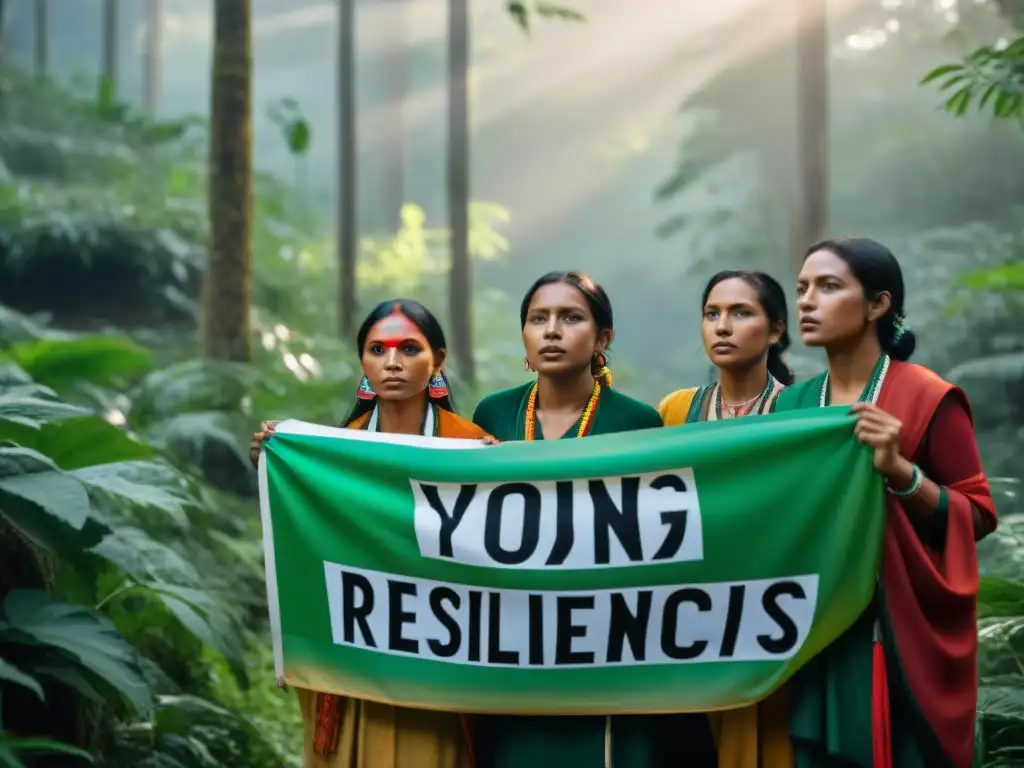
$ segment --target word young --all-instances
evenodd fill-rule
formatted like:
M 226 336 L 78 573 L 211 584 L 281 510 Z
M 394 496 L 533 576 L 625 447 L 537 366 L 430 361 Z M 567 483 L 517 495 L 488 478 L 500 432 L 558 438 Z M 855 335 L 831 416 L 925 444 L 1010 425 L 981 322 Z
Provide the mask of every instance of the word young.
M 513 667 L 552 668 L 730 661 L 784 660 L 795 654 L 806 639 L 812 623 L 818 587 L 818 575 L 754 581 L 564 592 L 493 589 L 426 580 L 326 563 L 325 573 L 333 641 L 337 644 L 458 664 Z
M 477 484 L 436 484 L 411 480 L 415 501 L 415 528 L 420 554 L 426 557 L 488 567 L 538 569 L 580 569 L 701 560 L 703 556 L 701 514 L 693 470 L 688 468 L 669 472 L 579 480 Z

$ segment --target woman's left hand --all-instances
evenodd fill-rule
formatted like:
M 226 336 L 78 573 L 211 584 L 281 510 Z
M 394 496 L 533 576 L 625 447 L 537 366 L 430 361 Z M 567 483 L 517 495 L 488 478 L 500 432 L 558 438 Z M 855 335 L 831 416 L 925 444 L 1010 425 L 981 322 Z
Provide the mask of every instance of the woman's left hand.
M 901 470 L 906 461 L 900 453 L 902 422 L 873 404 L 866 402 L 857 402 L 850 409 L 858 418 L 854 433 L 858 440 L 874 449 L 874 465 L 881 474 L 888 479 L 901 475 Z

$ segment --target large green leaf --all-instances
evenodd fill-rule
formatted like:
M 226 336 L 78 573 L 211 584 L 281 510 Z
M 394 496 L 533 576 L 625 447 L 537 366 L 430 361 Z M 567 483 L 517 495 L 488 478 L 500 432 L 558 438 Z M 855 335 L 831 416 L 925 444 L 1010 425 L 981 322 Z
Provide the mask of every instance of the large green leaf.
M 200 586 L 201 578 L 191 563 L 165 544 L 155 540 L 142 530 L 128 526 L 118 526 L 90 551 L 112 563 L 137 582 L 156 581 L 192 586 Z
M 47 333 L 41 325 L 25 315 L 0 304 L 0 345 L 5 345 L 26 342 L 41 338 Z
M 88 410 L 56 400 L 52 391 L 39 385 L 30 383 L 13 385 L 0 392 L 0 440 L 7 440 L 38 450 L 37 445 L 40 440 L 40 429 L 53 423 L 62 423 L 64 420 L 91 415 Z
M 93 763 L 93 757 L 86 751 L 54 740 L 43 738 L 20 738 L 12 736 L 6 732 L 0 730 L 0 766 L 7 768 L 26 768 L 26 764 L 19 759 L 19 755 L 31 756 L 50 755 L 62 755 L 75 758 L 89 763 Z
M 26 390 L 35 389 L 29 386 L 11 388 L 0 394 L 0 418 L 12 418 L 27 419 L 40 424 L 48 422 L 57 422 L 66 419 L 91 415 L 91 411 L 56 400 L 49 400 L 30 394 Z
M 26 535 L 41 546 L 56 552 L 62 552 L 94 545 L 97 541 L 88 541 L 92 531 L 85 529 L 90 507 L 88 495 L 84 485 L 77 479 L 61 471 L 50 459 L 35 451 L 17 446 L 0 448 L 0 512 Z
M 58 389 L 82 380 L 97 384 L 110 384 L 119 378 L 137 376 L 147 371 L 151 363 L 151 355 L 149 351 L 126 338 L 96 335 L 72 339 L 45 339 L 13 347 L 8 352 L 9 356 L 37 381 Z
M 2 357 L 0 357 L 0 392 L 4 392 L 13 387 L 18 386 L 27 386 L 33 383 L 30 376 L 13 362 L 2 362 Z
M 241 628 L 235 625 L 225 607 L 214 597 L 205 591 L 159 582 L 149 582 L 139 585 L 155 593 L 187 630 L 199 640 L 221 653 L 229 662 L 233 673 L 243 687 L 249 683 L 244 664 L 244 646 L 239 639 L 242 635 Z
M 106 617 L 78 606 L 56 602 L 43 592 L 34 590 L 12 590 L 3 603 L 3 618 L 0 622 L 0 638 L 7 642 L 44 646 L 75 659 L 79 664 L 118 691 L 141 713 L 149 713 L 152 707 L 152 694 L 144 675 L 141 659 Z
M 0 658 L 0 680 L 4 680 L 21 686 L 27 688 L 35 693 L 41 700 L 45 700 L 45 696 L 42 688 L 35 679 L 12 664 Z
M 104 463 L 148 459 L 156 455 L 156 451 L 150 446 L 131 437 L 118 427 L 95 415 L 73 420 L 41 429 L 47 440 L 48 453 L 61 468 L 70 470 Z
M 93 491 L 128 507 L 146 507 L 160 510 L 172 518 L 181 527 L 188 527 L 187 508 L 194 505 L 195 501 L 190 494 L 188 481 L 178 470 L 164 463 L 149 461 L 122 461 L 81 468 L 70 473 Z
M 45 661 L 32 665 L 32 673 L 39 678 L 48 678 L 72 689 L 84 698 L 99 704 L 104 704 L 106 699 L 86 673 L 72 662 L 60 656 L 50 654 Z
M 978 618 L 1009 618 L 1024 617 L 1024 584 L 1006 579 L 990 577 L 980 579 L 978 595 Z
M 113 462 L 152 458 L 157 453 L 151 446 L 133 439 L 121 429 L 92 413 L 84 410 L 84 415 L 54 423 L 35 424 L 5 422 L 0 413 L 0 439 L 6 439 L 50 457 L 61 469 L 71 469 Z

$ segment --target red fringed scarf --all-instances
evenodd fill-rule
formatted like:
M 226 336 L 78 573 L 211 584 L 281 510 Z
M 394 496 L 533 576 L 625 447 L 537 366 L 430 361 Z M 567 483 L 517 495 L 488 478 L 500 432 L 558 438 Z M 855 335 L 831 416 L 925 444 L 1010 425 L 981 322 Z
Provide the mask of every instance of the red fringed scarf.
M 975 542 L 995 527 L 995 511 L 985 476 L 980 474 L 947 486 L 948 520 L 944 546 L 939 550 L 925 545 L 896 498 L 889 494 L 883 550 L 882 581 L 888 613 L 905 676 L 914 699 L 943 750 L 956 768 L 972 768 L 977 690 L 977 649 L 976 604 L 979 577 Z M 961 391 L 929 370 L 915 365 L 893 362 L 877 402 L 879 407 L 903 421 L 901 453 L 907 457 L 916 455 L 940 402 L 947 394 L 956 393 L 967 403 Z M 880 644 L 875 647 L 873 706 L 875 768 L 892 768 L 888 689 Z M 972 505 L 988 518 L 988 530 L 976 530 Z M 944 435 L 932 433 L 930 439 L 945 443 Z
M 340 734 L 341 714 L 341 699 L 338 695 L 318 693 L 315 706 L 314 753 L 318 758 L 326 760 L 331 759 L 336 751 Z M 476 768 L 476 763 L 469 720 L 466 715 L 460 715 L 460 724 L 467 751 L 468 759 L 470 768 Z
M 339 696 L 331 694 L 318 693 L 316 698 L 315 711 L 314 752 L 318 758 L 325 759 L 331 758 L 336 750 L 340 734 L 341 712 L 341 701 Z

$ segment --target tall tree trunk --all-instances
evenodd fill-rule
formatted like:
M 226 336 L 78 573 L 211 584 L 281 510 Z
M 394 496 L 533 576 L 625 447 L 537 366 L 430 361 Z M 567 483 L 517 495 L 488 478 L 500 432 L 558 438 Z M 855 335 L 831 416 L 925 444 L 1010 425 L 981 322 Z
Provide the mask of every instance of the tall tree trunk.
M 208 209 L 211 234 L 203 289 L 202 342 L 203 356 L 210 359 L 246 362 L 250 359 L 250 312 L 252 268 L 252 87 L 251 10 L 249 0 L 215 0 L 209 167 Z
M 452 349 L 462 377 L 471 387 L 476 380 L 472 343 L 471 295 L 471 268 L 468 247 L 469 165 L 469 129 L 468 74 L 470 59 L 468 0 L 449 0 L 448 31 L 448 130 L 447 153 L 447 195 L 451 258 L 449 281 L 449 299 Z
M 795 256 L 802 261 L 802 249 L 825 236 L 828 224 L 829 167 L 829 48 L 827 0 L 798 0 L 797 50 L 798 54 L 798 124 L 800 176 L 800 205 L 795 218 L 795 226 L 799 247 Z
M 46 75 L 48 70 L 48 15 L 47 0 L 35 0 L 35 47 L 34 54 L 35 74 L 41 77 Z
M 118 33 L 118 23 L 117 0 L 104 0 L 103 11 L 102 52 L 101 70 L 102 76 L 112 97 L 116 98 L 118 91 L 118 65 L 117 56 L 119 44 Z
M 357 156 L 355 45 L 355 0 L 339 0 L 338 12 L 337 65 L 336 75 L 338 126 L 338 189 L 337 245 L 339 262 L 338 279 L 338 316 L 340 336 L 344 339 L 352 339 L 356 330 L 357 297 L 356 272 L 358 256 L 357 189 Z
M 407 45 L 408 39 L 408 16 L 412 0 L 382 0 L 388 7 L 386 18 L 387 47 L 385 81 L 387 105 L 382 126 L 384 149 L 384 191 L 385 220 L 389 229 L 396 225 L 401 206 L 405 201 L 406 162 L 407 164 L 405 105 L 409 84 Z
M 160 93 L 162 19 L 162 0 L 148 0 L 146 23 L 145 42 L 143 61 L 143 101 L 146 114 L 151 120 L 156 118 L 158 112 Z

